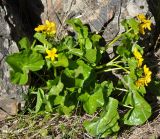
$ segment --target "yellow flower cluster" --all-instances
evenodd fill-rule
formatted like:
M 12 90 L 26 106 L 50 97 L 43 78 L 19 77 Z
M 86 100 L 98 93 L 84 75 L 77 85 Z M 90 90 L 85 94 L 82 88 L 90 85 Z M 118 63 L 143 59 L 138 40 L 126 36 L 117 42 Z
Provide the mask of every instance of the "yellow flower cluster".
M 136 81 L 136 86 L 140 87 L 143 86 L 148 86 L 148 82 L 149 84 L 151 80 L 151 75 L 152 73 L 146 65 L 145 64 L 143 68 L 144 72 L 144 76 Z
M 54 61 L 57 56 L 58 58 L 58 54 L 55 53 L 57 53 L 57 49 L 55 48 L 53 48 L 50 50 L 47 49 L 46 51 L 47 55 L 45 58 L 50 58 L 52 62 L 53 61 Z
M 143 86 L 147 86 L 148 84 L 151 80 L 151 75 L 152 73 L 146 65 L 143 66 L 144 76 L 140 78 L 136 81 L 136 86 L 139 87 Z M 133 53 L 135 57 L 138 61 L 138 67 L 141 67 L 142 65 L 143 60 L 144 60 L 141 54 L 137 49 L 138 48 L 134 48 L 134 49 Z
M 133 53 L 135 57 L 138 61 L 138 67 L 141 67 L 142 65 L 143 60 L 144 60 L 141 54 L 137 49 L 138 48 L 134 48 L 134 49 Z
M 144 35 L 145 33 L 145 29 L 151 30 L 151 21 L 146 19 L 145 15 L 143 14 L 139 14 L 137 17 L 140 22 L 139 29 L 140 33 Z
M 35 29 L 36 32 L 41 32 L 46 33 L 46 34 L 51 36 L 55 34 L 56 32 L 56 24 L 54 22 L 50 22 L 47 20 L 46 20 L 44 25 L 40 25 L 37 27 Z

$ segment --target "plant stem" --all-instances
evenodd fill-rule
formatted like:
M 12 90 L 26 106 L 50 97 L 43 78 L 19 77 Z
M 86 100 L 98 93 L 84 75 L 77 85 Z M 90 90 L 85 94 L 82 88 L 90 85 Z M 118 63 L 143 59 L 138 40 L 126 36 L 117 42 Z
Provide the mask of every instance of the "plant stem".
M 101 65 L 96 67 L 96 69 L 100 69 L 105 67 L 108 66 L 109 66 L 116 60 L 121 56 L 119 55 L 113 59 L 106 64 Z
M 128 92 L 128 90 L 127 89 L 119 88 L 115 88 L 116 90 L 125 91 L 123 92 Z
M 54 77 L 57 77 L 57 71 L 55 67 L 53 67 L 54 73 Z
M 119 102 L 120 105 L 128 108 L 133 109 L 135 107 L 130 106 L 120 103 Z
M 101 70 L 103 71 L 98 71 L 97 74 L 101 73 L 106 72 L 117 70 L 122 69 L 120 68 L 111 68 L 113 69 Z
M 131 27 L 129 30 L 119 35 L 113 39 L 110 43 L 105 46 L 105 50 L 106 50 L 112 46 L 115 42 L 125 34 L 129 33 L 132 29 Z
M 130 72 L 125 68 L 121 66 L 116 64 L 112 64 L 111 66 L 115 66 L 122 69 L 128 73 Z
M 120 57 L 120 55 L 119 55 L 113 59 L 109 62 L 106 64 L 109 65 L 111 64 Z

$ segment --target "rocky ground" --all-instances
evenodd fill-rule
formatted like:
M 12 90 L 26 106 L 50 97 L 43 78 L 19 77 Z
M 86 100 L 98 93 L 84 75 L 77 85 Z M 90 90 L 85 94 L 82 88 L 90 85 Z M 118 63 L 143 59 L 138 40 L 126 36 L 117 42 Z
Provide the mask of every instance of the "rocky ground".
M 151 19 L 153 23 L 152 31 L 143 41 L 143 46 L 146 47 L 146 55 L 148 55 L 151 61 L 155 60 L 158 65 L 160 56 L 160 45 L 159 40 L 160 28 L 159 24 L 160 22 L 160 0 L 91 0 L 38 0 L 34 1 L 28 0 L 15 0 L 14 2 L 11 0 L 2 0 L 0 3 L 0 72 L 0 122 L 0 134 L 4 134 L 0 138 L 6 138 L 11 137 L 5 135 L 11 135 L 15 134 L 14 138 L 20 138 L 24 137 L 24 133 L 28 133 L 29 138 L 36 136 L 34 131 L 39 131 L 40 127 L 45 127 L 46 123 L 51 125 L 50 129 L 52 129 L 50 132 L 53 133 L 64 132 L 58 127 L 53 132 L 53 128 L 55 125 L 61 118 L 56 116 L 51 118 L 47 121 L 42 121 L 41 125 L 37 125 L 34 130 L 29 126 L 30 122 L 37 123 L 41 122 L 41 119 L 33 119 L 30 117 L 20 115 L 16 116 L 20 110 L 23 109 L 25 104 L 24 97 L 27 92 L 28 85 L 23 87 L 11 84 L 9 80 L 9 68 L 5 61 L 5 56 L 11 53 L 18 51 L 17 43 L 20 38 L 24 36 L 28 36 L 32 40 L 31 36 L 36 25 L 43 23 L 47 19 L 52 21 L 56 21 L 58 28 L 58 35 L 59 37 L 65 34 L 66 27 L 65 25 L 65 21 L 70 18 L 81 18 L 83 22 L 89 25 L 92 31 L 99 32 L 101 33 L 107 42 L 111 41 L 113 38 L 123 31 L 120 25 L 121 20 L 125 18 L 133 17 L 139 13 L 143 13 L 148 15 Z M 119 136 L 119 138 L 154 138 L 158 138 L 160 135 L 159 131 L 160 127 L 159 123 L 160 121 L 160 117 L 158 113 L 155 117 L 145 125 L 138 127 L 134 127 L 130 129 L 125 129 Z M 77 127 L 75 133 L 78 135 L 79 130 L 85 135 L 80 138 L 90 138 L 83 130 L 81 124 L 83 119 L 77 119 L 80 117 L 74 116 L 71 118 L 62 118 L 65 122 L 64 123 L 64 131 L 66 126 L 69 130 L 70 128 L 66 123 L 71 122 L 75 123 L 74 120 L 76 121 Z M 159 76 L 159 66 L 157 66 L 155 71 L 155 75 Z M 9 116 L 15 116 L 14 118 L 5 119 Z M 58 120 L 55 122 L 51 121 L 54 119 Z M 159 114 L 159 107 L 157 110 Z M 33 132 L 26 132 L 31 130 Z M 24 122 L 25 119 L 29 120 Z M 4 133 L 7 131 L 9 134 Z M 88 116 L 84 116 L 85 119 Z M 42 133 L 46 131 L 44 130 Z M 66 133 L 69 131 L 65 131 Z

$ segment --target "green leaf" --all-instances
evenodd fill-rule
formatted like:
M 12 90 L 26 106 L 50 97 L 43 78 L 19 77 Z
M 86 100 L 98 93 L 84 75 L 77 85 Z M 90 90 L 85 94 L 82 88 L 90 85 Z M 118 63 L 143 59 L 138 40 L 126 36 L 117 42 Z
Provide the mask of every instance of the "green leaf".
M 51 90 L 52 86 L 57 85 L 60 79 L 58 78 L 60 77 L 57 77 L 53 80 L 48 80 L 46 83 L 49 90 L 50 88 Z
M 75 19 L 71 19 L 66 22 L 73 27 L 74 31 L 76 31 L 79 44 L 81 48 L 81 50 L 83 46 L 86 45 L 89 47 L 90 47 L 91 43 L 91 42 L 88 38 L 88 27 L 82 24 L 81 20 L 77 18 Z
M 46 49 L 43 45 L 37 45 L 31 49 L 34 51 L 36 51 L 41 53 L 45 53 Z
M 26 79 L 26 75 L 30 72 L 28 71 L 36 71 L 40 70 L 43 66 L 44 65 L 44 61 L 41 55 L 41 54 L 31 51 L 25 50 L 24 51 L 10 55 L 6 57 L 6 61 L 11 67 L 13 71 L 12 73 L 11 71 L 11 76 L 12 76 L 11 78 L 14 83 L 21 84 L 21 85 L 27 83 L 28 79 L 27 77 Z M 17 75 L 18 77 L 15 76 Z
M 57 47 L 58 51 L 62 51 L 66 49 L 70 50 L 71 49 L 75 47 L 75 43 L 73 37 L 69 36 L 67 36 L 63 39 L 65 40 L 61 40 L 64 41 Z
M 53 112 L 53 110 L 51 102 L 48 100 L 46 100 L 45 105 L 46 103 L 45 108 L 45 110 L 48 112 Z
M 82 94 L 79 98 L 79 100 L 82 100 L 84 104 L 83 106 L 85 111 L 90 114 L 92 114 L 96 111 L 98 107 L 102 107 L 104 104 L 105 103 L 105 99 L 109 97 L 110 96 L 113 89 L 113 85 L 112 82 L 109 82 L 105 81 L 100 84 L 96 84 L 95 88 L 93 92 L 93 94 L 89 95 L 88 93 Z M 87 98 L 84 98 L 85 97 Z
M 67 24 L 71 25 L 76 32 L 78 33 L 79 37 L 80 38 L 84 38 L 82 37 L 83 35 L 83 30 L 82 32 L 83 25 L 80 19 L 76 18 L 74 19 L 67 20 Z
M 58 95 L 58 97 L 57 95 L 54 101 L 54 105 L 64 105 L 65 97 L 66 96 L 62 96 Z
M 31 51 L 21 51 L 23 52 L 13 54 L 8 56 L 7 56 L 6 60 L 8 64 L 12 67 L 13 70 L 17 71 L 21 70 L 20 71 L 28 70 L 35 71 L 39 70 L 43 67 L 44 63 L 44 61 L 41 55 L 41 54 Z
M 96 62 L 97 54 L 97 50 L 95 49 L 86 49 L 86 53 L 85 56 L 91 63 L 95 63 Z
M 78 60 L 77 63 L 79 66 L 76 70 L 75 68 L 75 77 L 81 76 L 81 73 L 83 75 L 83 79 L 86 80 L 89 76 L 91 74 L 91 70 L 92 68 L 86 64 L 81 60 Z
M 126 57 L 130 55 L 129 49 L 128 51 L 126 47 L 122 45 L 121 47 L 121 45 L 117 47 L 116 53 L 123 57 Z
M 118 122 L 117 120 L 119 119 L 119 115 L 117 110 L 118 106 L 118 102 L 117 100 L 110 97 L 109 98 L 108 102 L 107 104 L 104 110 L 104 111 L 99 118 L 96 118 L 92 121 L 86 121 L 84 122 L 84 126 L 88 133 L 93 136 L 96 137 L 107 137 L 107 135 L 111 134 L 118 131 L 119 129 Z
M 84 25 L 83 24 L 82 30 L 83 28 L 83 33 L 84 39 L 85 37 L 87 41 L 88 37 L 88 27 Z
M 83 87 L 84 81 L 83 79 L 76 78 L 75 81 L 75 87 L 80 87 L 78 88 Z
M 130 90 L 137 90 L 137 86 L 135 84 L 135 80 L 131 77 L 129 76 L 131 75 L 127 75 L 123 77 L 125 78 L 124 79 L 126 83 L 125 85 L 124 83 L 125 88 L 129 89 Z
M 19 72 L 11 71 L 10 74 L 10 78 L 12 83 L 16 84 L 17 83 L 20 85 L 22 85 L 26 83 L 27 83 L 28 79 L 28 74 L 25 72 L 21 72 L 23 73 Z
M 139 23 L 133 18 L 129 19 L 128 18 L 127 22 L 130 27 L 134 30 L 134 33 L 138 33 L 139 31 Z
M 92 50 L 92 43 L 90 39 L 88 38 L 86 38 L 85 44 L 85 48 L 88 49 Z
M 72 18 L 72 19 L 65 21 L 68 22 L 66 23 L 70 25 L 75 29 L 77 26 L 82 27 L 83 27 L 83 25 L 80 19 L 78 18 Z
M 35 94 L 37 94 L 37 98 L 35 110 L 36 113 L 39 112 L 43 103 L 44 95 L 44 91 L 43 90 L 39 88 L 37 93 Z
M 103 89 L 99 84 L 95 89 L 93 94 L 91 95 L 90 96 L 86 102 L 84 103 L 83 107 L 86 112 L 90 114 L 92 114 L 96 111 L 98 107 L 102 107 L 104 105 L 103 90 Z
M 85 102 L 89 99 L 90 95 L 86 92 L 82 94 L 78 97 L 78 99 L 79 101 L 84 102 Z
M 54 105 L 58 105 L 57 112 L 61 114 L 70 115 L 70 114 L 73 110 L 75 107 L 75 105 L 71 104 L 72 105 L 67 105 L 66 107 L 65 102 L 66 96 L 56 96 L 55 100 L 54 101 Z
M 127 19 L 124 19 L 124 21 L 123 19 L 121 23 L 122 25 L 125 29 L 126 30 L 128 30 L 129 29 L 127 21 Z
M 71 54 L 81 57 L 83 56 L 83 51 L 77 48 L 73 48 L 69 49 L 69 52 L 67 53 Z
M 112 82 L 108 81 L 105 81 L 101 83 L 101 87 L 103 88 L 103 93 L 106 98 L 110 96 L 112 92 L 114 87 Z
M 60 79 L 59 82 L 55 85 L 52 86 L 49 92 L 49 95 L 59 95 L 59 94 L 63 89 L 64 86 L 62 82 L 61 81 Z
M 128 58 L 128 64 L 130 71 L 130 76 L 129 74 L 130 78 L 133 78 L 131 79 L 135 80 L 137 79 L 136 75 L 135 71 L 136 73 L 137 64 L 137 60 L 136 59 L 132 57 L 133 58 Z
M 34 38 L 35 38 L 41 42 L 42 44 L 47 45 L 50 49 L 52 46 L 52 44 L 47 41 L 46 36 L 45 34 L 41 33 L 35 33 Z
M 131 125 L 138 125 L 142 124 L 150 117 L 152 112 L 151 111 L 151 107 L 145 100 L 137 91 L 132 91 L 134 92 L 129 92 L 129 93 L 126 98 L 124 103 L 126 104 L 124 105 L 130 105 L 134 108 L 132 108 L 124 115 L 123 121 L 124 119 L 124 124 Z
M 59 107 L 58 111 L 60 114 L 71 115 L 71 113 L 75 107 L 74 105 L 70 106 L 63 106 Z
M 58 61 L 56 61 L 52 64 L 56 67 L 60 67 L 58 66 L 67 67 L 69 64 L 68 59 L 64 53 L 59 53 L 58 56 Z
M 95 44 L 95 42 L 99 42 L 102 37 L 102 36 L 97 34 L 93 34 L 91 38 L 91 39 Z
M 23 37 L 19 42 L 19 44 L 22 50 L 23 48 L 27 50 L 28 49 L 32 46 L 31 45 L 29 39 L 27 37 Z
M 62 81 L 64 84 L 64 86 L 69 87 L 67 88 L 78 87 L 83 87 L 84 83 L 90 76 L 92 72 L 91 73 L 92 68 L 86 64 L 81 60 L 77 60 L 77 62 L 73 64 L 71 64 L 72 62 L 70 63 L 69 68 L 66 68 L 63 73 L 62 76 Z M 93 77 L 92 80 L 94 79 Z M 70 70 L 71 69 L 73 70 Z

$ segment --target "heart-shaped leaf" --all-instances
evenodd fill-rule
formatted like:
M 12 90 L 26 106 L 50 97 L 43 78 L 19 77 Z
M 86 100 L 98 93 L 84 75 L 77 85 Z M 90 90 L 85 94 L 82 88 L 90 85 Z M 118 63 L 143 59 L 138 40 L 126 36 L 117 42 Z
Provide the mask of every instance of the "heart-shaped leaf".
M 136 91 L 132 92 L 129 92 L 126 97 L 125 100 L 125 105 L 129 105 L 133 107 L 133 108 L 130 109 L 124 116 L 123 121 L 124 119 L 124 124 L 131 125 L 139 125 L 144 123 L 151 115 L 151 107 L 140 94 Z
M 6 57 L 6 61 L 11 67 L 13 71 L 11 73 L 11 78 L 14 84 L 15 83 L 20 84 L 20 85 L 25 84 L 27 83 L 28 79 L 28 75 L 29 71 L 36 71 L 40 70 L 43 66 L 44 65 L 44 61 L 41 55 L 41 54 L 38 53 L 33 51 L 23 50 L 25 51 L 21 51 L 23 52 L 13 54 Z
M 29 49 L 31 45 L 29 39 L 27 37 L 23 37 L 19 42 L 21 48 L 23 49 L 23 48 L 27 50 L 28 49 Z
M 117 120 L 119 119 L 119 115 L 117 110 L 118 106 L 118 102 L 117 100 L 110 97 L 109 96 L 108 102 L 104 110 L 104 111 L 99 118 L 96 118 L 92 121 L 86 121 L 84 122 L 84 126 L 88 133 L 93 136 L 96 137 L 96 136 L 99 137 L 106 137 L 108 135 L 118 131 L 119 129 L 118 122 Z

